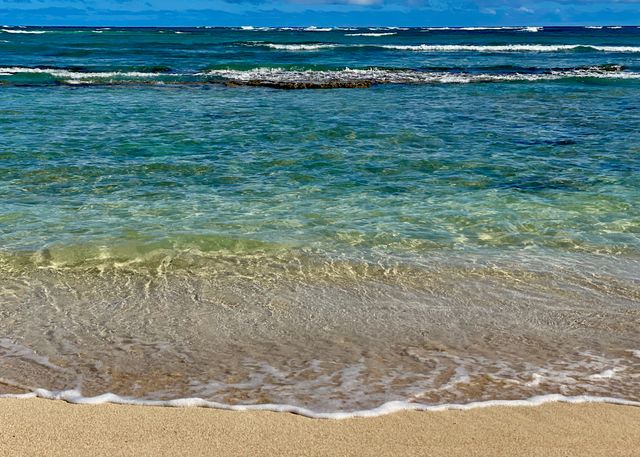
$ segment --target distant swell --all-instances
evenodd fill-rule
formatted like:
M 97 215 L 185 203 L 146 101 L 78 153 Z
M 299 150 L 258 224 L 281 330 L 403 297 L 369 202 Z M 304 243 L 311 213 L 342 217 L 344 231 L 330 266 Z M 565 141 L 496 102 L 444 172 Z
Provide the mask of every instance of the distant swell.
M 640 46 L 620 46 L 577 44 L 503 44 L 499 45 L 433 44 L 415 44 L 401 45 L 379 44 L 349 44 L 327 43 L 280 43 L 258 42 L 241 43 L 246 46 L 252 46 L 265 47 L 282 51 L 310 51 L 327 50 L 339 48 L 376 48 L 400 51 L 425 52 L 465 52 L 500 53 L 535 52 L 539 53 L 562 52 L 598 52 L 621 53 L 640 53 Z M 386 33 L 380 34 L 354 34 L 349 36 L 378 36 L 389 35 Z
M 355 33 L 345 34 L 345 36 L 352 36 L 371 37 L 392 36 L 398 34 L 395 32 L 384 32 L 380 33 Z
M 272 43 L 252 42 L 247 43 L 243 43 L 243 45 L 252 46 L 256 46 L 265 47 L 278 50 L 291 51 L 315 51 L 323 49 L 331 49 L 341 46 L 337 44 L 307 44 L 303 43 L 297 44 L 284 44 Z
M 640 46 L 602 46 L 578 44 L 562 45 L 526 44 L 486 45 L 432 45 L 422 44 L 420 45 L 381 45 L 380 47 L 387 49 L 422 52 L 493 52 L 497 53 L 504 52 L 551 52 L 574 51 L 595 51 L 617 53 L 635 53 L 640 52 Z

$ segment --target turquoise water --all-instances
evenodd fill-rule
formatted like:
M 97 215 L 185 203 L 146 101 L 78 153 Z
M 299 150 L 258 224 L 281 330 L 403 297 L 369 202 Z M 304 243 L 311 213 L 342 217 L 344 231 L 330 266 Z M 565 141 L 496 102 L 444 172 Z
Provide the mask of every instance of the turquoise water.
M 579 84 L 407 87 L 311 92 L 280 92 L 267 89 L 248 90 L 175 88 L 10 88 L 1 92 L 3 136 L 2 154 L 3 246 L 7 249 L 38 249 L 49 244 L 104 243 L 117 238 L 151 240 L 210 235 L 351 253 L 379 251 L 424 254 L 432 250 L 543 249 L 637 255 L 639 226 L 637 173 L 640 169 L 638 145 L 640 93 L 637 84 Z
M 0 388 L 14 390 L 79 388 L 88 395 L 106 392 L 160 399 L 195 396 L 231 403 L 289 403 L 325 410 L 364 408 L 397 399 L 437 404 L 558 393 L 638 398 L 638 330 L 640 310 L 640 28 L 615 29 L 409 30 L 59 29 L 9 29 L 0 36 Z M 333 89 L 282 90 L 278 88 L 329 87 Z

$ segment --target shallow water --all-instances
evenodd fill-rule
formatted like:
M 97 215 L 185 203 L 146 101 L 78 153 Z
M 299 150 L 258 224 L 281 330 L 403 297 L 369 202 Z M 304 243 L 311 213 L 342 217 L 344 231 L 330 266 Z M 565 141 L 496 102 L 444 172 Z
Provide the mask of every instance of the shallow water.
M 11 29 L 29 33 L 0 33 L 0 315 L 0 392 L 79 389 L 86 395 L 107 393 L 161 400 L 194 396 L 229 404 L 282 403 L 324 411 L 367 409 L 395 399 L 431 405 L 558 394 L 638 399 L 640 395 L 638 330 L 640 326 L 640 111 L 640 33 L 635 29 L 575 29 L 538 30 L 334 30 L 330 31 L 198 29 L 171 30 Z M 266 87 L 227 87 L 242 84 L 283 87 L 325 87 L 365 82 L 366 89 L 280 91 Z

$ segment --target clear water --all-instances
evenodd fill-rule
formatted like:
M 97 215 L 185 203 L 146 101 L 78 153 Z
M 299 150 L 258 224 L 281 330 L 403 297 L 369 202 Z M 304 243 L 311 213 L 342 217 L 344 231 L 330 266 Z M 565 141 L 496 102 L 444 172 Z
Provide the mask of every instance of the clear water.
M 228 404 L 285 403 L 326 411 L 371 408 L 391 399 L 433 404 L 523 398 L 546 393 L 585 394 L 638 400 L 640 393 L 640 28 L 619 29 L 383 30 L 88 29 L 10 28 L 0 34 L 0 391 L 77 388 L 88 395 L 110 392 L 154 400 L 196 396 Z M 333 89 L 281 90 L 272 88 L 329 87 Z

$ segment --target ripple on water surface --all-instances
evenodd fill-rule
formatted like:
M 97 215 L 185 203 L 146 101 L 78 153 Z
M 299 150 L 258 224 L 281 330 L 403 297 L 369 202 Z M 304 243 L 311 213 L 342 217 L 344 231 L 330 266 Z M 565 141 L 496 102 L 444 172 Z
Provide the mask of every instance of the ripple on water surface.
M 639 151 L 637 32 L 624 29 L 560 30 L 546 27 L 533 30 L 324 30 L 228 29 L 98 30 L 16 29 L 34 33 L 1 32 L 0 119 L 0 392 L 17 393 L 43 388 L 38 394 L 88 402 L 87 397 L 112 392 L 121 396 L 160 401 L 194 397 L 235 405 L 287 404 L 322 412 L 446 404 L 523 399 L 638 399 L 638 349 L 640 278 Z M 333 87 L 337 90 L 284 91 L 235 85 L 306 88 Z M 368 90 L 341 89 L 346 84 Z

